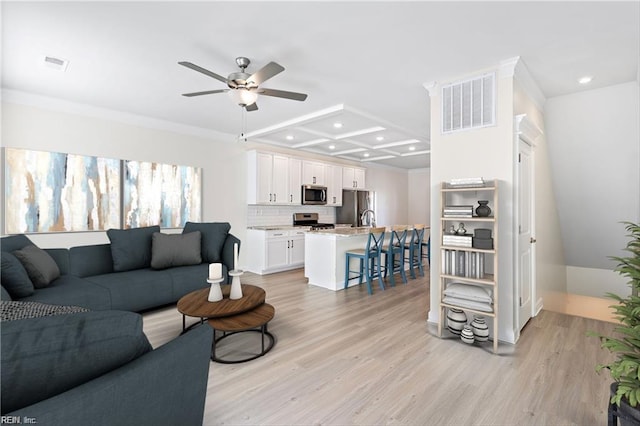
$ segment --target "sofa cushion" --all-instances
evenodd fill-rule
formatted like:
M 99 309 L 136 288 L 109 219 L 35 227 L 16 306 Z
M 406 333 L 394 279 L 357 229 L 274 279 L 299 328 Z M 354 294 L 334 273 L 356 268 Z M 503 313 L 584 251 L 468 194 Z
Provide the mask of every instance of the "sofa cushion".
M 0 300 L 5 301 L 11 301 L 12 299 L 12 298 L 8 292 L 4 287 L 5 286 L 0 286 Z
M 13 251 L 16 258 L 21 262 L 25 269 L 35 288 L 44 288 L 54 280 L 60 276 L 60 269 L 52 257 L 48 253 L 34 245 L 28 245 L 21 249 Z
M 0 250 L 4 252 L 12 252 L 23 248 L 28 245 L 34 245 L 32 241 L 29 238 L 22 234 L 8 236 L 0 238 Z
M 1 373 L 1 401 L 3 414 L 59 394 L 128 363 L 151 350 L 151 346 L 142 331 L 142 318 L 139 314 L 117 311 L 79 312 L 78 313 L 12 321 L 2 322 Z
M 94 245 L 73 247 L 69 249 L 70 267 L 70 274 L 75 276 L 82 277 L 105 274 L 114 272 L 113 267 L 114 263 L 112 257 L 111 248 L 111 244 L 100 244 Z
M 196 231 L 201 231 L 201 252 L 203 262 L 210 263 L 214 263 L 221 262 L 222 258 L 222 250 L 223 246 L 231 227 L 229 223 L 221 223 L 213 222 L 207 223 L 197 222 L 187 222 L 183 230 L 183 234 L 184 234 Z
M 210 287 L 210 285 L 207 281 L 208 275 L 208 264 L 202 263 L 203 264 L 196 265 L 184 266 L 167 269 L 166 272 L 170 275 L 172 282 L 172 298 L 177 301 L 182 297 L 190 292 Z M 223 276 L 226 276 L 227 270 L 225 265 L 223 263 L 222 270 Z
M 152 254 L 151 267 L 155 269 L 164 269 L 177 266 L 195 265 L 202 263 L 201 250 L 201 235 L 200 231 L 196 231 L 185 234 L 164 234 L 157 232 L 152 235 Z
M 10 294 L 12 298 L 20 298 L 28 296 L 34 293 L 34 288 L 33 284 L 21 262 L 15 256 L 5 251 L 1 256 L 1 267 L 0 271 L 1 277 L 1 282 L 4 289 Z
M 83 278 L 76 277 L 71 275 L 64 275 L 54 281 L 49 286 L 37 290 L 33 295 L 20 299 L 23 301 L 32 301 L 52 304 L 81 306 L 93 310 L 105 310 L 112 309 L 111 298 L 110 292 L 106 289 L 90 282 Z
M 109 291 L 111 303 L 111 309 L 117 309 L 137 312 L 175 302 L 177 301 L 172 296 L 172 280 L 168 272 L 172 269 L 161 270 L 143 269 L 86 277 L 82 279 Z
M 127 271 L 137 269 L 149 268 L 151 261 L 151 249 L 152 233 L 161 231 L 159 226 L 146 227 L 122 230 L 114 229 L 108 229 L 107 235 L 111 243 L 111 250 L 113 261 L 113 270 L 117 272 Z

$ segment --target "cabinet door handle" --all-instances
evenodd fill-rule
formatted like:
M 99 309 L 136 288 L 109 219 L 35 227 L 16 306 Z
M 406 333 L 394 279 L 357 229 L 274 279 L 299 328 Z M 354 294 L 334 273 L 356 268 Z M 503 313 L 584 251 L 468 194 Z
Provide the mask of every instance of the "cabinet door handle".
M 273 202 L 273 194 L 270 193 L 270 202 Z
M 288 249 L 291 248 L 291 242 L 292 241 L 288 240 L 288 248 L 287 246 Z
M 316 177 L 314 176 L 313 178 L 312 176 L 313 184 L 316 184 Z
M 277 200 L 277 194 L 274 194 L 273 198 L 275 199 L 272 201 L 276 202 Z
M 295 241 L 291 240 L 291 248 L 295 247 L 294 246 L 294 242 Z
M 293 196 L 294 195 L 290 194 L 290 202 L 294 201 L 293 200 Z

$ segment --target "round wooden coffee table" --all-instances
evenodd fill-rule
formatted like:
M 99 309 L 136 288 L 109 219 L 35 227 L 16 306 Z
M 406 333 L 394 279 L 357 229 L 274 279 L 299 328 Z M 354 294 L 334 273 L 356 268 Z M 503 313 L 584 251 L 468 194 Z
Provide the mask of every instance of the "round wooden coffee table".
M 216 302 L 208 302 L 209 288 L 194 291 L 182 297 L 177 304 L 177 308 L 183 317 L 183 333 L 196 325 L 201 324 L 206 320 L 213 329 L 214 333 L 211 358 L 213 361 L 230 364 L 249 361 L 264 355 L 272 349 L 276 341 L 275 336 L 267 330 L 268 322 L 274 317 L 275 309 L 272 305 L 265 303 L 265 290 L 257 286 L 242 284 L 243 297 L 235 300 L 229 299 L 230 286 L 222 286 L 223 299 Z M 221 340 L 235 334 L 245 332 L 257 332 L 261 334 L 261 351 L 248 357 L 231 360 L 219 358 L 216 354 L 216 344 Z M 186 327 L 186 316 L 200 318 L 200 321 Z M 215 337 L 218 331 L 224 334 L 220 337 Z M 269 343 L 265 346 L 265 336 Z
M 200 323 L 207 319 L 231 316 L 252 310 L 258 306 L 264 304 L 266 295 L 264 289 L 251 285 L 243 284 L 242 287 L 243 298 L 234 300 L 229 299 L 230 285 L 222 286 L 223 299 L 216 302 L 210 302 L 207 300 L 209 292 L 209 288 L 199 290 L 189 293 L 181 298 L 177 304 L 177 309 L 183 316 L 183 332 L 187 330 L 186 323 L 186 316 L 200 318 Z M 193 327 L 196 323 L 189 327 Z
M 246 362 L 255 359 L 264 355 L 272 349 L 275 343 L 275 336 L 268 331 L 267 327 L 270 320 L 274 318 L 275 309 L 272 305 L 265 303 L 249 311 L 227 317 L 213 318 L 208 320 L 208 324 L 213 328 L 214 332 L 211 359 L 216 362 L 230 364 Z M 216 344 L 222 340 L 232 335 L 246 332 L 257 332 L 261 334 L 261 351 L 244 358 L 231 360 L 219 358 L 216 354 Z M 224 332 L 221 337 L 216 338 L 216 331 Z M 265 346 L 265 335 L 268 339 L 268 345 Z

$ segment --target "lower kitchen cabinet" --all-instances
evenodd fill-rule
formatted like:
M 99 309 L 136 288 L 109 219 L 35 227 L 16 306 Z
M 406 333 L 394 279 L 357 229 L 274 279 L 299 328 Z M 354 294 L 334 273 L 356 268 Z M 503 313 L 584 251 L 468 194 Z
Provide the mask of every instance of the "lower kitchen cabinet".
M 246 268 L 250 271 L 261 275 L 299 268 L 304 266 L 304 245 L 305 231 L 300 229 L 290 230 L 286 229 L 270 230 L 247 229 L 247 243 L 242 245 L 246 255 L 245 259 Z

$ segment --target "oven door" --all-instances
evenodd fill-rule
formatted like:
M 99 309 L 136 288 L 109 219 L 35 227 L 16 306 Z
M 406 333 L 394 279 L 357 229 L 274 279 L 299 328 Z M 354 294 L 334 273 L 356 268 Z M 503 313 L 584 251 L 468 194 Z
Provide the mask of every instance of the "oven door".
M 301 189 L 302 201 L 302 205 L 327 205 L 326 196 L 327 188 L 323 186 L 307 185 L 303 185 Z

